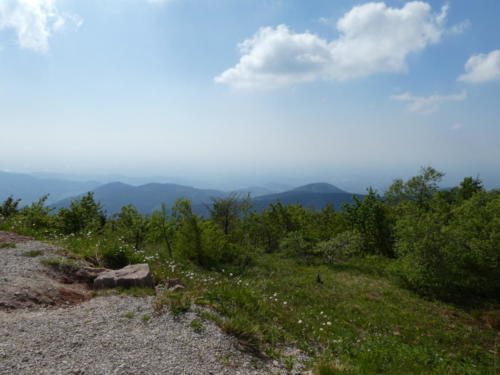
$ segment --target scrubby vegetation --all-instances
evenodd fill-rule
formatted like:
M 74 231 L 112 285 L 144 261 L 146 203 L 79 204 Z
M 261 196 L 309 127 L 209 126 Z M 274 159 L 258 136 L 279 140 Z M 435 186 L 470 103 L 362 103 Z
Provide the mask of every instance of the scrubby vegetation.
M 12 197 L 2 205 L 0 228 L 60 243 L 75 255 L 101 266 L 116 268 L 132 263 L 149 262 L 158 280 L 180 278 L 188 288 L 158 296 L 154 304 L 158 312 L 168 308 L 177 315 L 189 311 L 193 304 L 209 306 L 212 312 L 200 313 L 200 319 L 213 319 L 225 331 L 234 335 L 252 351 L 280 357 L 285 346 L 297 347 L 312 356 L 312 365 L 321 374 L 493 374 L 499 371 L 497 346 L 500 315 L 498 306 L 500 293 L 500 190 L 486 191 L 478 179 L 465 178 L 457 188 L 440 191 L 439 184 L 443 174 L 431 168 L 423 168 L 420 174 L 406 181 L 396 180 L 382 195 L 370 188 L 364 199 L 354 198 L 354 202 L 336 210 L 330 205 L 320 211 L 274 203 L 261 213 L 252 210 L 249 200 L 234 196 L 213 199 L 209 206 L 210 218 L 195 215 L 189 201 L 181 199 L 170 209 L 163 205 L 150 216 L 141 216 L 133 206 L 126 206 L 115 216 L 108 218 L 90 193 L 56 213 L 44 205 L 46 197 L 20 210 Z M 294 358 L 282 358 L 292 366 Z

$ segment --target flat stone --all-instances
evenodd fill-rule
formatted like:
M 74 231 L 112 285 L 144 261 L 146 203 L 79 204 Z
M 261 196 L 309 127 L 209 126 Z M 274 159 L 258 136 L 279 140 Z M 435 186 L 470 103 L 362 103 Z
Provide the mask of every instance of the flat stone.
M 94 280 L 93 285 L 94 289 L 99 289 L 121 287 L 127 288 L 132 287 L 153 287 L 153 278 L 148 264 L 136 264 L 134 265 L 130 265 L 118 270 L 110 270 L 99 274 Z

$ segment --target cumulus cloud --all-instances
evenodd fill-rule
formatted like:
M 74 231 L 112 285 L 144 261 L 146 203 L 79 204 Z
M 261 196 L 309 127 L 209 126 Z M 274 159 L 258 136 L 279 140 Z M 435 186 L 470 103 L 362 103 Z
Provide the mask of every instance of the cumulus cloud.
M 420 51 L 432 44 L 438 43 L 446 32 L 445 23 L 448 9 L 445 5 L 438 14 L 434 12 L 429 4 L 419 1 L 406 3 L 402 8 L 392 8 L 381 2 L 372 2 L 354 7 L 337 21 L 336 26 L 341 35 L 335 40 L 329 41 L 309 32 L 296 33 L 284 24 L 276 27 L 263 27 L 251 38 L 239 44 L 239 49 L 242 56 L 238 64 L 214 78 L 216 82 L 240 88 L 271 88 L 318 80 L 345 80 L 381 72 L 403 72 L 407 70 L 407 59 L 410 54 Z
M 0 0 L 0 30 L 5 29 L 12 29 L 16 32 L 19 45 L 23 48 L 30 49 L 39 52 L 47 52 L 49 48 L 49 39 L 54 32 L 62 28 L 68 22 L 75 24 L 77 27 L 81 25 L 82 21 L 81 17 L 60 12 L 56 5 L 56 0 Z
M 421 114 L 429 114 L 434 112 L 438 109 L 440 105 L 447 102 L 451 102 L 462 101 L 466 99 L 467 95 L 467 91 L 462 91 L 461 93 L 448 95 L 437 95 L 437 94 L 426 97 L 415 96 L 407 92 L 402 94 L 398 95 L 391 96 L 391 99 L 399 101 L 407 102 L 407 108 L 409 111 Z
M 482 54 L 474 55 L 468 59 L 465 65 L 465 69 L 466 73 L 460 76 L 458 80 L 470 83 L 482 83 L 496 80 L 500 80 L 500 50 L 494 50 L 487 54 Z

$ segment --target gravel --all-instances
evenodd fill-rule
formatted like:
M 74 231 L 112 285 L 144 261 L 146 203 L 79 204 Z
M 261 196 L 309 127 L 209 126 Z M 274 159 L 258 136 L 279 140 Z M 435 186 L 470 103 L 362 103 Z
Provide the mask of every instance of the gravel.
M 48 267 L 41 264 L 41 260 L 52 258 L 60 258 L 62 253 L 60 248 L 35 241 L 16 243 L 16 247 L 0 248 L 0 309 L 36 308 L 42 305 L 71 304 L 88 298 L 86 294 L 86 286 L 79 284 L 64 284 L 57 280 L 53 271 Z M 32 251 L 40 251 L 41 255 L 29 256 Z
M 193 311 L 175 318 L 169 312 L 157 316 L 153 310 L 151 297 L 138 297 L 111 294 L 97 297 L 74 306 L 36 307 L 0 310 L 0 374 L 71 374 L 75 375 L 106 374 L 193 374 L 275 374 L 287 373 L 277 361 L 262 360 L 238 349 L 236 339 L 223 333 L 213 322 L 204 321 L 202 333 L 195 332 L 189 323 L 198 316 Z M 0 249 L 0 287 L 17 285 L 22 288 L 19 282 L 30 279 L 46 283 L 47 269 L 40 264 L 40 259 L 57 255 L 57 248 L 33 241 L 20 244 L 14 249 Z M 40 257 L 30 258 L 19 255 L 30 250 L 41 250 L 45 253 Z
M 197 333 L 190 327 L 190 323 L 197 315 L 191 312 L 178 319 L 167 313 L 159 316 L 155 315 L 151 306 L 151 297 L 140 298 L 121 295 L 112 295 L 104 297 L 98 297 L 72 308 L 44 309 L 33 311 L 0 312 L 0 374 L 187 374 L 267 374 L 281 372 L 279 368 L 272 368 L 272 363 L 266 363 L 236 349 L 235 339 L 223 334 L 212 322 L 204 322 L 205 332 Z

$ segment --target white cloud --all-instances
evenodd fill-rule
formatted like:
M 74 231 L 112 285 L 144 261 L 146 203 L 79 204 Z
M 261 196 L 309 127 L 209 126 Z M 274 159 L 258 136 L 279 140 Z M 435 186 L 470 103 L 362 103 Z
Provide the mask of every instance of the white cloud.
M 465 65 L 465 69 L 466 73 L 460 76 L 458 79 L 465 82 L 472 83 L 482 83 L 496 80 L 500 80 L 500 50 L 494 50 L 487 54 L 482 54 L 474 55 L 468 59 Z
M 462 101 L 466 99 L 467 95 L 467 91 L 462 91 L 461 93 L 448 95 L 437 95 L 437 94 L 426 97 L 415 96 L 409 93 L 405 93 L 398 95 L 391 96 L 391 99 L 400 101 L 407 102 L 407 109 L 412 112 L 423 114 L 429 114 L 434 112 L 438 109 L 440 105 L 446 102 Z
M 215 82 L 226 84 L 239 88 L 271 88 L 318 80 L 345 80 L 381 72 L 403 72 L 407 70 L 407 57 L 411 54 L 422 50 L 431 44 L 438 43 L 446 32 L 445 23 L 448 7 L 444 6 L 439 13 L 434 13 L 430 5 L 420 1 L 406 3 L 402 8 L 392 8 L 381 2 L 372 2 L 353 8 L 337 21 L 337 28 L 340 33 L 339 39 L 329 41 L 309 32 L 295 33 L 285 25 L 274 27 L 263 27 L 251 38 L 239 44 L 241 56 L 239 63 L 216 77 Z
M 83 21 L 80 17 L 60 12 L 56 5 L 56 0 L 0 0 L 0 30 L 5 29 L 12 29 L 17 33 L 18 43 L 22 48 L 31 49 L 38 52 L 47 52 L 49 48 L 49 39 L 52 34 L 63 27 L 68 21 L 79 27 Z

